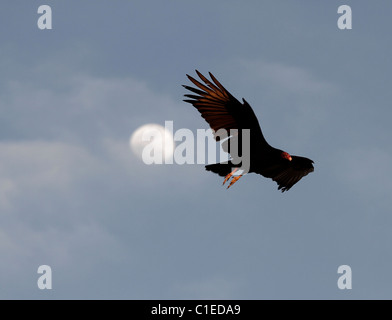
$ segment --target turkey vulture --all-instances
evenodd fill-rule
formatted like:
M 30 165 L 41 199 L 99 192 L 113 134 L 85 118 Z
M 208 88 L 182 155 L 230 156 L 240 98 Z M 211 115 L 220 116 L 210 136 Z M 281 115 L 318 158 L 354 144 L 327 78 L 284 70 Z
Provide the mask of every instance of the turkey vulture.
M 198 88 L 194 88 L 186 85 L 182 86 L 194 94 L 185 94 L 186 99 L 184 101 L 190 103 L 200 112 L 202 117 L 207 121 L 214 133 L 221 129 L 225 129 L 225 133 L 232 129 L 236 129 L 241 132 L 245 129 L 249 129 L 250 142 L 249 143 L 250 155 L 249 172 L 260 174 L 266 178 L 270 178 L 278 184 L 278 190 L 287 191 L 303 177 L 314 171 L 313 161 L 305 157 L 295 156 L 269 145 L 263 135 L 256 116 L 250 105 L 244 99 L 242 104 L 225 89 L 211 73 L 209 73 L 212 82 L 196 70 L 196 73 L 205 84 L 203 84 L 187 74 L 188 79 Z M 231 178 L 232 178 L 227 188 L 234 184 L 242 175 L 234 175 L 240 166 L 232 160 L 224 163 L 210 164 L 205 166 L 207 171 L 211 171 L 225 177 L 223 184 Z M 218 141 L 223 137 L 214 134 L 216 141 Z M 233 140 L 233 135 L 228 135 L 225 136 Z M 227 150 L 223 150 L 230 152 L 230 147 Z

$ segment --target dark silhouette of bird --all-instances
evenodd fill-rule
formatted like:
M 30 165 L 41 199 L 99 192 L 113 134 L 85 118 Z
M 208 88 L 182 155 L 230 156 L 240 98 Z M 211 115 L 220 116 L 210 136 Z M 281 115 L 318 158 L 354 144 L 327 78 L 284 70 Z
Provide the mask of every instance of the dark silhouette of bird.
M 313 161 L 305 157 L 290 155 L 289 153 L 273 147 L 268 144 L 264 137 L 256 115 L 249 104 L 243 99 L 243 103 L 240 102 L 225 89 L 211 73 L 209 73 L 212 82 L 196 70 L 196 73 L 205 84 L 203 84 L 187 74 L 188 79 L 198 88 L 182 85 L 194 94 L 185 94 L 186 99 L 184 101 L 190 103 L 200 112 L 202 117 L 207 121 L 214 133 L 214 137 L 217 142 L 225 138 L 230 138 L 223 141 L 222 146 L 232 157 L 229 161 L 223 163 L 211 164 L 205 166 L 206 170 L 225 177 L 223 184 L 231 178 L 232 178 L 227 188 L 233 185 L 242 175 L 237 173 L 242 164 L 237 162 L 239 158 L 233 159 L 233 153 L 230 147 L 233 141 L 238 144 L 238 151 L 241 151 L 242 143 L 242 134 L 244 129 L 248 129 L 250 139 L 249 146 L 249 167 L 247 173 L 255 173 L 260 174 L 266 178 L 270 178 L 278 184 L 278 190 L 287 191 L 303 177 L 314 171 Z M 238 134 L 229 134 L 234 131 Z

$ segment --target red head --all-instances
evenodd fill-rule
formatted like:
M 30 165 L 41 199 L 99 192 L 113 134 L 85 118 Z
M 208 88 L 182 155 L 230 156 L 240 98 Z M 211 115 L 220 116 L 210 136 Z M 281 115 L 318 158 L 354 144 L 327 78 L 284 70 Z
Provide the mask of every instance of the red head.
M 292 157 L 286 152 L 282 152 L 281 155 L 281 157 L 290 161 L 292 161 Z

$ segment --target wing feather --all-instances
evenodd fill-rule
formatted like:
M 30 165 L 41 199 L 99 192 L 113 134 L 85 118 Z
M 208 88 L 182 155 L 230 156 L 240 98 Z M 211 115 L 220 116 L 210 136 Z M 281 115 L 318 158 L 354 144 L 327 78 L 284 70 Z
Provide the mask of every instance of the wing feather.
M 244 103 L 240 103 L 236 98 L 231 95 L 213 75 L 209 72 L 212 82 L 208 79 L 197 70 L 195 71 L 204 84 L 187 74 L 188 79 L 198 88 L 191 87 L 183 84 L 183 87 L 195 94 L 185 94 L 186 99 L 184 101 L 192 104 L 198 110 L 214 132 L 216 132 L 221 129 L 225 129 L 229 133 L 231 129 L 251 129 L 251 140 L 261 147 L 269 146 L 263 135 L 259 124 L 257 118 L 249 104 L 243 99 Z M 225 137 L 222 134 L 214 136 L 217 141 Z

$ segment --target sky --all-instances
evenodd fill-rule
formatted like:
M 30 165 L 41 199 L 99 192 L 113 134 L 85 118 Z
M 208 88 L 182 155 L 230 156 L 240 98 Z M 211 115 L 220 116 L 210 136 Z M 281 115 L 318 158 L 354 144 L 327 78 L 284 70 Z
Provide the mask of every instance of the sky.
M 32 0 L 4 0 L 0 13 L 0 299 L 392 299 L 392 293 L 392 200 L 391 89 L 392 46 L 390 38 L 392 1 L 275 1 L 163 1 L 55 0 L 47 2 Z M 287 192 L 280 193 L 274 181 L 252 173 L 243 177 L 228 190 L 221 185 L 223 178 L 205 171 L 203 164 L 146 165 L 129 148 L 129 138 L 137 128 L 147 123 L 173 121 L 174 129 L 207 129 L 208 125 L 191 105 L 182 101 L 188 74 L 195 76 L 195 68 L 205 74 L 211 72 L 238 99 L 245 98 L 254 109 L 268 143 L 292 154 L 314 159 L 315 170 Z M 338 6 L 346 4 L 352 9 L 352 29 L 338 29 Z M 43 4 L 51 5 L 52 29 L 39 30 L 37 22 L 41 15 L 36 11 Z M 337 286 L 340 265 L 351 266 L 352 289 L 341 289 Z M 52 289 L 40 289 L 37 284 L 41 275 L 37 271 L 40 265 L 51 266 Z

